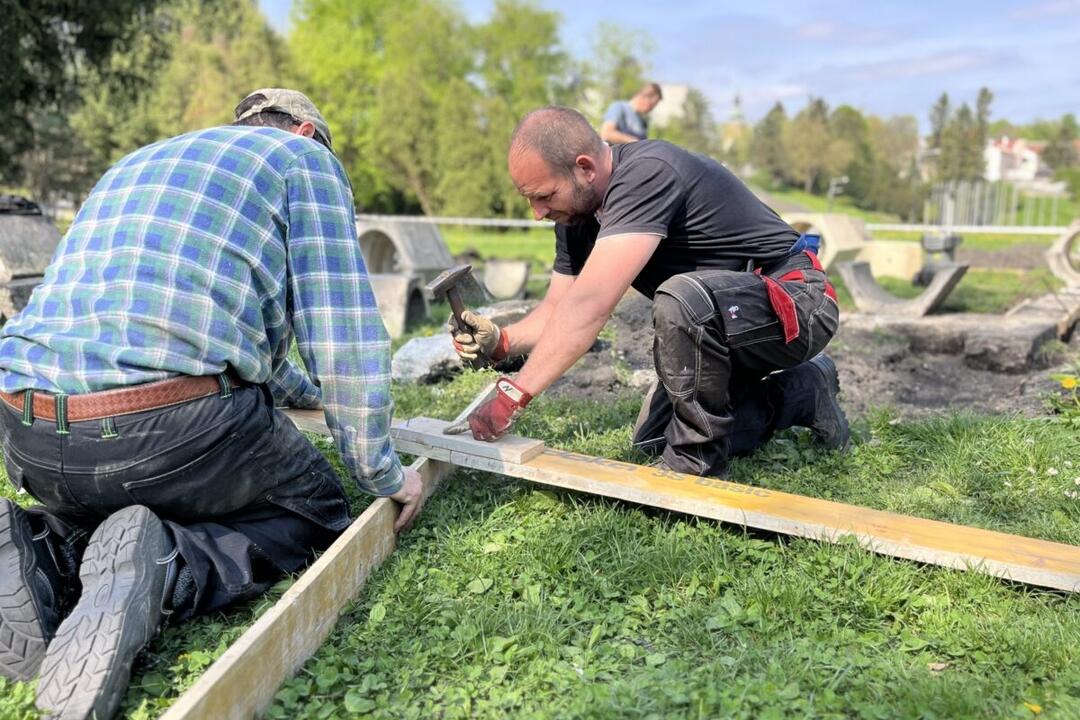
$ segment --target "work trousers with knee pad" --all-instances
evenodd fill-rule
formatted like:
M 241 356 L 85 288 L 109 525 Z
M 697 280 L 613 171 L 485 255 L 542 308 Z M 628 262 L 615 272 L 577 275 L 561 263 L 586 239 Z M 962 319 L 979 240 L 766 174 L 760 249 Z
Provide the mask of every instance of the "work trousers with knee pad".
M 26 417 L 0 402 L 0 432 L 9 480 L 42 503 L 35 511 L 42 516 L 54 542 L 78 557 L 95 527 L 110 514 L 129 505 L 145 505 L 163 521 L 177 549 L 169 577 L 176 581 L 163 605 L 174 621 L 220 609 L 260 594 L 284 574 L 300 570 L 335 539 L 349 523 L 348 505 L 339 477 L 327 460 L 280 411 L 275 409 L 268 387 L 248 385 L 182 404 L 115 417 L 64 424 L 62 433 L 55 422 Z
M 821 352 L 837 331 L 839 314 L 836 296 L 814 253 L 802 252 L 770 264 L 754 272 L 719 270 L 697 271 L 673 276 L 659 287 L 653 301 L 654 360 L 659 382 L 644 402 L 634 433 L 634 444 L 651 454 L 660 454 L 671 469 L 697 475 L 725 475 L 729 457 L 750 454 L 766 442 L 776 430 L 802 423 L 803 409 L 786 407 L 781 377 L 771 374 L 798 366 Z

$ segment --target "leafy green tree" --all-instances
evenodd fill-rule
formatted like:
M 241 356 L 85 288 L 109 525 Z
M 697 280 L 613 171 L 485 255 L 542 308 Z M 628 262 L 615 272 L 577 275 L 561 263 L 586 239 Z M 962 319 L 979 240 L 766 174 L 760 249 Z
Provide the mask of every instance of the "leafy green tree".
M 470 71 L 471 59 L 465 42 L 464 21 L 458 12 L 435 0 L 419 0 L 411 2 L 403 2 L 391 12 L 384 40 L 385 59 L 378 87 L 375 121 L 375 138 L 379 156 L 387 171 L 390 182 L 416 200 L 425 214 L 433 214 L 437 202 L 435 196 L 440 166 L 437 139 L 444 135 L 437 130 L 440 122 L 457 123 L 459 118 L 446 118 L 442 115 L 444 98 L 453 82 L 455 90 L 462 90 L 458 84 Z
M 578 97 L 568 71 L 572 67 L 569 56 L 559 42 L 559 14 L 544 10 L 525 0 L 497 0 L 490 20 L 476 30 L 481 54 L 479 74 L 486 99 L 484 110 L 492 165 L 499 169 L 491 175 L 499 179 L 493 211 L 497 214 L 513 217 L 526 214 L 529 206 L 517 193 L 505 172 L 506 152 L 513 129 L 524 114 L 536 108 L 551 104 L 576 105 Z
M 965 102 L 960 107 L 949 122 L 942 136 L 938 169 L 938 178 L 947 181 L 959 180 L 974 181 L 983 178 L 985 164 L 983 155 L 984 143 L 980 141 L 980 127 L 977 117 Z
M 938 100 L 931 109 L 930 116 L 931 129 L 928 146 L 933 149 L 937 149 L 941 147 L 943 136 L 951 116 L 951 112 L 950 101 L 947 93 L 942 93 Z
M 176 0 L 160 7 L 152 21 L 156 31 L 141 37 L 123 52 L 115 52 L 108 65 L 108 72 L 94 76 L 84 89 L 82 106 L 72 116 L 72 125 L 87 148 L 98 173 L 121 156 L 147 143 L 188 131 L 231 122 L 235 105 L 247 94 L 256 88 L 287 84 L 288 59 L 283 41 L 271 30 L 255 6 L 247 0 L 217 0 L 212 4 L 195 0 Z M 118 83 L 114 78 L 121 74 L 131 79 L 126 83 Z
M 592 41 L 592 55 L 586 66 L 590 84 L 597 94 L 598 104 L 601 110 L 613 101 L 627 99 L 644 85 L 649 66 L 648 59 L 654 51 L 655 44 L 646 32 L 623 27 L 615 23 L 605 21 L 598 24 Z
M 789 175 L 796 182 L 802 185 L 804 191 L 811 192 L 819 181 L 826 182 L 829 178 L 841 173 L 853 159 L 852 145 L 846 140 L 834 137 L 830 134 L 827 118 L 827 110 L 822 100 L 812 100 L 785 128 L 783 134 L 783 145 L 786 152 Z
M 1075 142 L 1080 135 L 1080 129 L 1074 114 L 1063 114 L 1053 141 L 1047 146 L 1042 155 L 1044 162 L 1056 170 L 1076 167 L 1080 162 L 1076 148 Z
M 376 135 L 378 89 L 385 61 L 384 47 L 389 23 L 397 3 L 393 0 L 298 0 L 294 7 L 293 28 L 287 40 L 297 73 L 304 81 L 304 87 L 326 117 L 334 139 L 335 151 L 349 173 L 357 203 L 362 209 L 374 206 L 384 208 L 392 202 L 393 188 L 381 161 Z
M 750 160 L 758 169 L 766 172 L 776 182 L 783 180 L 787 173 L 787 159 L 783 138 L 788 119 L 782 103 L 776 102 L 766 115 L 754 126 L 750 148 Z
M 97 0 L 93 2 L 76 2 L 72 0 L 4 0 L 0 5 L 0 95 L 0 106 L 5 107 L 5 131 L 0 138 L 0 171 L 7 182 L 16 181 L 20 168 L 19 157 L 34 140 L 33 118 L 43 112 L 67 113 L 77 98 L 73 91 L 84 78 L 87 70 L 100 68 L 115 49 L 123 47 L 141 31 L 142 21 L 151 14 L 160 0 Z
M 989 127 L 990 121 L 991 105 L 993 98 L 993 94 L 987 87 L 981 87 L 976 100 L 976 122 L 977 134 L 981 147 L 985 147 L 989 139 Z
M 870 142 L 868 121 L 858 110 L 848 105 L 842 105 L 833 110 L 828 121 L 830 135 L 835 139 L 840 139 L 848 143 L 852 153 L 852 159 L 841 173 L 849 178 L 843 192 L 854 200 L 857 205 L 864 206 L 868 203 L 877 175 L 877 161 Z
M 717 134 L 717 125 L 710 110 L 708 100 L 699 89 L 692 87 L 688 89 L 682 113 L 663 126 L 657 127 L 655 136 L 681 146 L 691 151 L 717 157 L 720 149 Z
M 437 149 L 437 183 L 434 189 L 435 207 L 440 214 L 455 216 L 488 216 L 497 201 L 497 190 L 505 180 L 495 175 L 498 171 L 504 175 L 501 152 L 497 164 L 492 156 L 493 145 L 487 138 L 483 113 L 484 101 L 479 91 L 462 78 L 453 78 L 448 83 L 437 111 L 438 119 L 435 130 L 434 144 Z

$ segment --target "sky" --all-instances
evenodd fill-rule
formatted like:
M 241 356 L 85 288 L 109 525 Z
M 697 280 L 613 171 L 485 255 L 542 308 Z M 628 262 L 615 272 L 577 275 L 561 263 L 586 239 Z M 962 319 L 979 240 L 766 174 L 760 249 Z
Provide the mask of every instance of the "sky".
M 846 103 L 879 116 L 913 114 L 925 132 L 929 108 L 944 91 L 955 103 L 973 103 L 981 85 L 995 92 L 991 118 L 1023 123 L 1080 112 L 1080 0 L 860 0 L 759 0 L 736 2 L 721 0 L 624 0 L 618 3 L 595 0 L 537 0 L 540 6 L 561 13 L 563 42 L 579 58 L 588 57 L 600 22 L 613 22 L 622 27 L 647 33 L 652 41 L 650 77 L 662 83 L 691 84 L 704 92 L 717 119 L 727 119 L 736 93 L 741 96 L 745 116 L 755 122 L 779 99 L 792 114 L 812 96 L 823 98 L 832 106 Z M 258 0 L 273 27 L 287 33 L 291 0 Z M 491 14 L 493 0 L 456 0 L 471 22 L 482 22 Z

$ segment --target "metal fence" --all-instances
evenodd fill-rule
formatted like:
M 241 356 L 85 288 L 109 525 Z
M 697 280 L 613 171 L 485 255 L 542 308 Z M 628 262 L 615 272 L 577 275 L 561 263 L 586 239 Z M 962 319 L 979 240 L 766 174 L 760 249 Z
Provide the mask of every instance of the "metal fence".
M 993 225 L 1004 226 L 1056 226 L 1060 221 L 1058 215 L 1062 198 L 1061 194 L 1026 191 L 1012 182 L 955 181 L 934 185 L 924 205 L 923 220 L 925 224 L 954 226 L 958 225 L 977 226 Z
M 1020 226 L 994 225 L 974 225 L 958 224 L 945 226 L 937 224 L 875 223 L 866 223 L 867 231 L 912 232 L 942 231 L 959 232 L 974 232 L 996 234 L 1055 235 L 1063 233 L 1067 227 L 1050 225 Z M 552 229 L 552 222 L 504 218 L 477 218 L 455 217 L 361 214 L 356 216 L 359 223 L 390 220 L 408 221 L 442 225 L 470 226 L 496 228 Z

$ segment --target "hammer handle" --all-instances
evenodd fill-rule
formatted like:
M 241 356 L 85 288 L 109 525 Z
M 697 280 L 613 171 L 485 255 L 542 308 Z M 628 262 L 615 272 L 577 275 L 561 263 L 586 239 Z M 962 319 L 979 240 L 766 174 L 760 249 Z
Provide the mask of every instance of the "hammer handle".
M 447 290 L 447 298 L 450 304 L 454 316 L 461 327 L 467 327 L 462 317 L 465 307 L 463 303 L 459 292 L 456 287 L 452 287 Z

